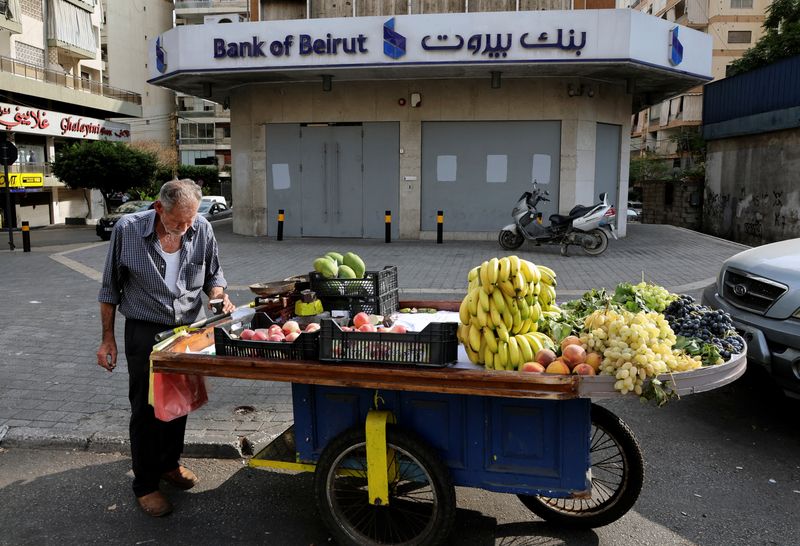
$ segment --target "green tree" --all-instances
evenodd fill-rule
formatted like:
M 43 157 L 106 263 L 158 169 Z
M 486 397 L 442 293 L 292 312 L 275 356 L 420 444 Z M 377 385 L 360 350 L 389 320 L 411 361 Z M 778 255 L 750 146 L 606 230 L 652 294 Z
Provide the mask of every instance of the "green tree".
M 154 154 L 137 150 L 123 143 L 104 141 L 82 141 L 62 148 L 57 152 L 52 173 L 72 189 L 97 189 L 103 194 L 107 206 L 109 196 L 116 192 L 126 192 L 132 188 L 151 181 L 156 171 L 157 161 Z
M 669 176 L 669 168 L 664 158 L 652 152 L 647 152 L 643 155 L 631 155 L 629 169 L 629 177 L 632 182 L 637 182 L 657 180 L 661 180 Z
M 729 76 L 746 72 L 774 62 L 778 60 L 800 54 L 800 0 L 774 0 L 767 10 L 767 15 L 762 26 L 764 33 L 757 43 L 751 48 L 747 50 L 743 56 L 729 66 Z

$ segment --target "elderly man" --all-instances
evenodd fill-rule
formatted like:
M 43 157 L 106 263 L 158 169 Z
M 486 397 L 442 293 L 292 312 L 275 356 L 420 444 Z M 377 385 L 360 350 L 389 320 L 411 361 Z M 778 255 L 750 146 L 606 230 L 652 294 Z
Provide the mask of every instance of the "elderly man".
M 117 351 L 114 329 L 116 309 L 125 317 L 125 352 L 129 376 L 129 397 L 131 405 L 130 436 L 133 473 L 133 489 L 142 510 L 150 516 L 162 516 L 172 512 L 172 505 L 158 489 L 162 479 L 182 489 L 190 489 L 197 481 L 197 476 L 179 463 L 183 447 L 186 416 L 166 423 L 156 419 L 152 408 L 148 403 L 149 379 L 149 358 L 156 334 L 161 331 L 194 322 L 203 316 L 201 292 L 205 292 L 210 299 L 223 299 L 223 310 L 230 313 L 234 308 L 224 290 L 227 285 L 218 259 L 217 244 L 210 222 L 196 214 L 202 197 L 200 189 L 192 180 L 171 180 L 163 185 L 153 210 L 127 215 L 119 220 L 113 232 L 105 265 L 99 298 L 102 327 L 102 340 L 97 353 L 97 364 L 110 372 L 116 367 Z

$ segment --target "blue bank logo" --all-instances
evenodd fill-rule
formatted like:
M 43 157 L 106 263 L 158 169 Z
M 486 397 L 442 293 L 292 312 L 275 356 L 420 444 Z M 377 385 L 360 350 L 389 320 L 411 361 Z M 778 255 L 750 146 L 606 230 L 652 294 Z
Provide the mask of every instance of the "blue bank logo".
M 156 57 L 156 65 L 157 69 L 160 73 L 164 73 L 167 69 L 166 52 L 161 44 L 161 37 L 158 37 L 156 41 L 155 47 Z
M 383 25 L 384 43 L 384 54 L 393 59 L 398 59 L 406 54 L 406 38 L 398 33 L 394 31 L 395 23 L 395 18 L 392 18 Z
M 670 30 L 669 37 L 669 60 L 672 66 L 678 65 L 682 62 L 683 56 L 683 45 L 679 39 L 679 27 L 675 26 Z

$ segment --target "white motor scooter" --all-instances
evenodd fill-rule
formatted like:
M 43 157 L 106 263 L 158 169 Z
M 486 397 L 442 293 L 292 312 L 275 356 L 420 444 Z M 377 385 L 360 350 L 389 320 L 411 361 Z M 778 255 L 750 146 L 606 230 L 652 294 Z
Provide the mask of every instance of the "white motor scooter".
M 531 241 L 538 245 L 543 244 L 561 245 L 561 255 L 568 255 L 568 245 L 580 245 L 587 254 L 594 256 L 604 253 L 608 245 L 609 236 L 617 239 L 613 222 L 616 217 L 616 209 L 608 203 L 606 192 L 599 195 L 600 203 L 589 207 L 578 205 L 571 210 L 568 215 L 553 214 L 549 217 L 550 225 L 545 226 L 542 222 L 542 214 L 536 209 L 539 201 L 551 201 L 546 197 L 550 192 L 540 190 L 535 180 L 532 191 L 524 193 L 519 199 L 512 211 L 513 223 L 506 226 L 500 231 L 498 240 L 503 249 L 512 250 L 519 248 L 525 240 Z

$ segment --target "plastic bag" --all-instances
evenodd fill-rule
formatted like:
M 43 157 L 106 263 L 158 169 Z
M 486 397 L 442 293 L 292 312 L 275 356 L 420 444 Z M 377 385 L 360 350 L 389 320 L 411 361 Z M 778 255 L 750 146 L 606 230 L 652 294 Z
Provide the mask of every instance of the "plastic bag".
M 202 406 L 209 400 L 204 376 L 167 373 L 152 373 L 153 406 L 156 418 L 162 421 L 169 421 L 186 415 Z

